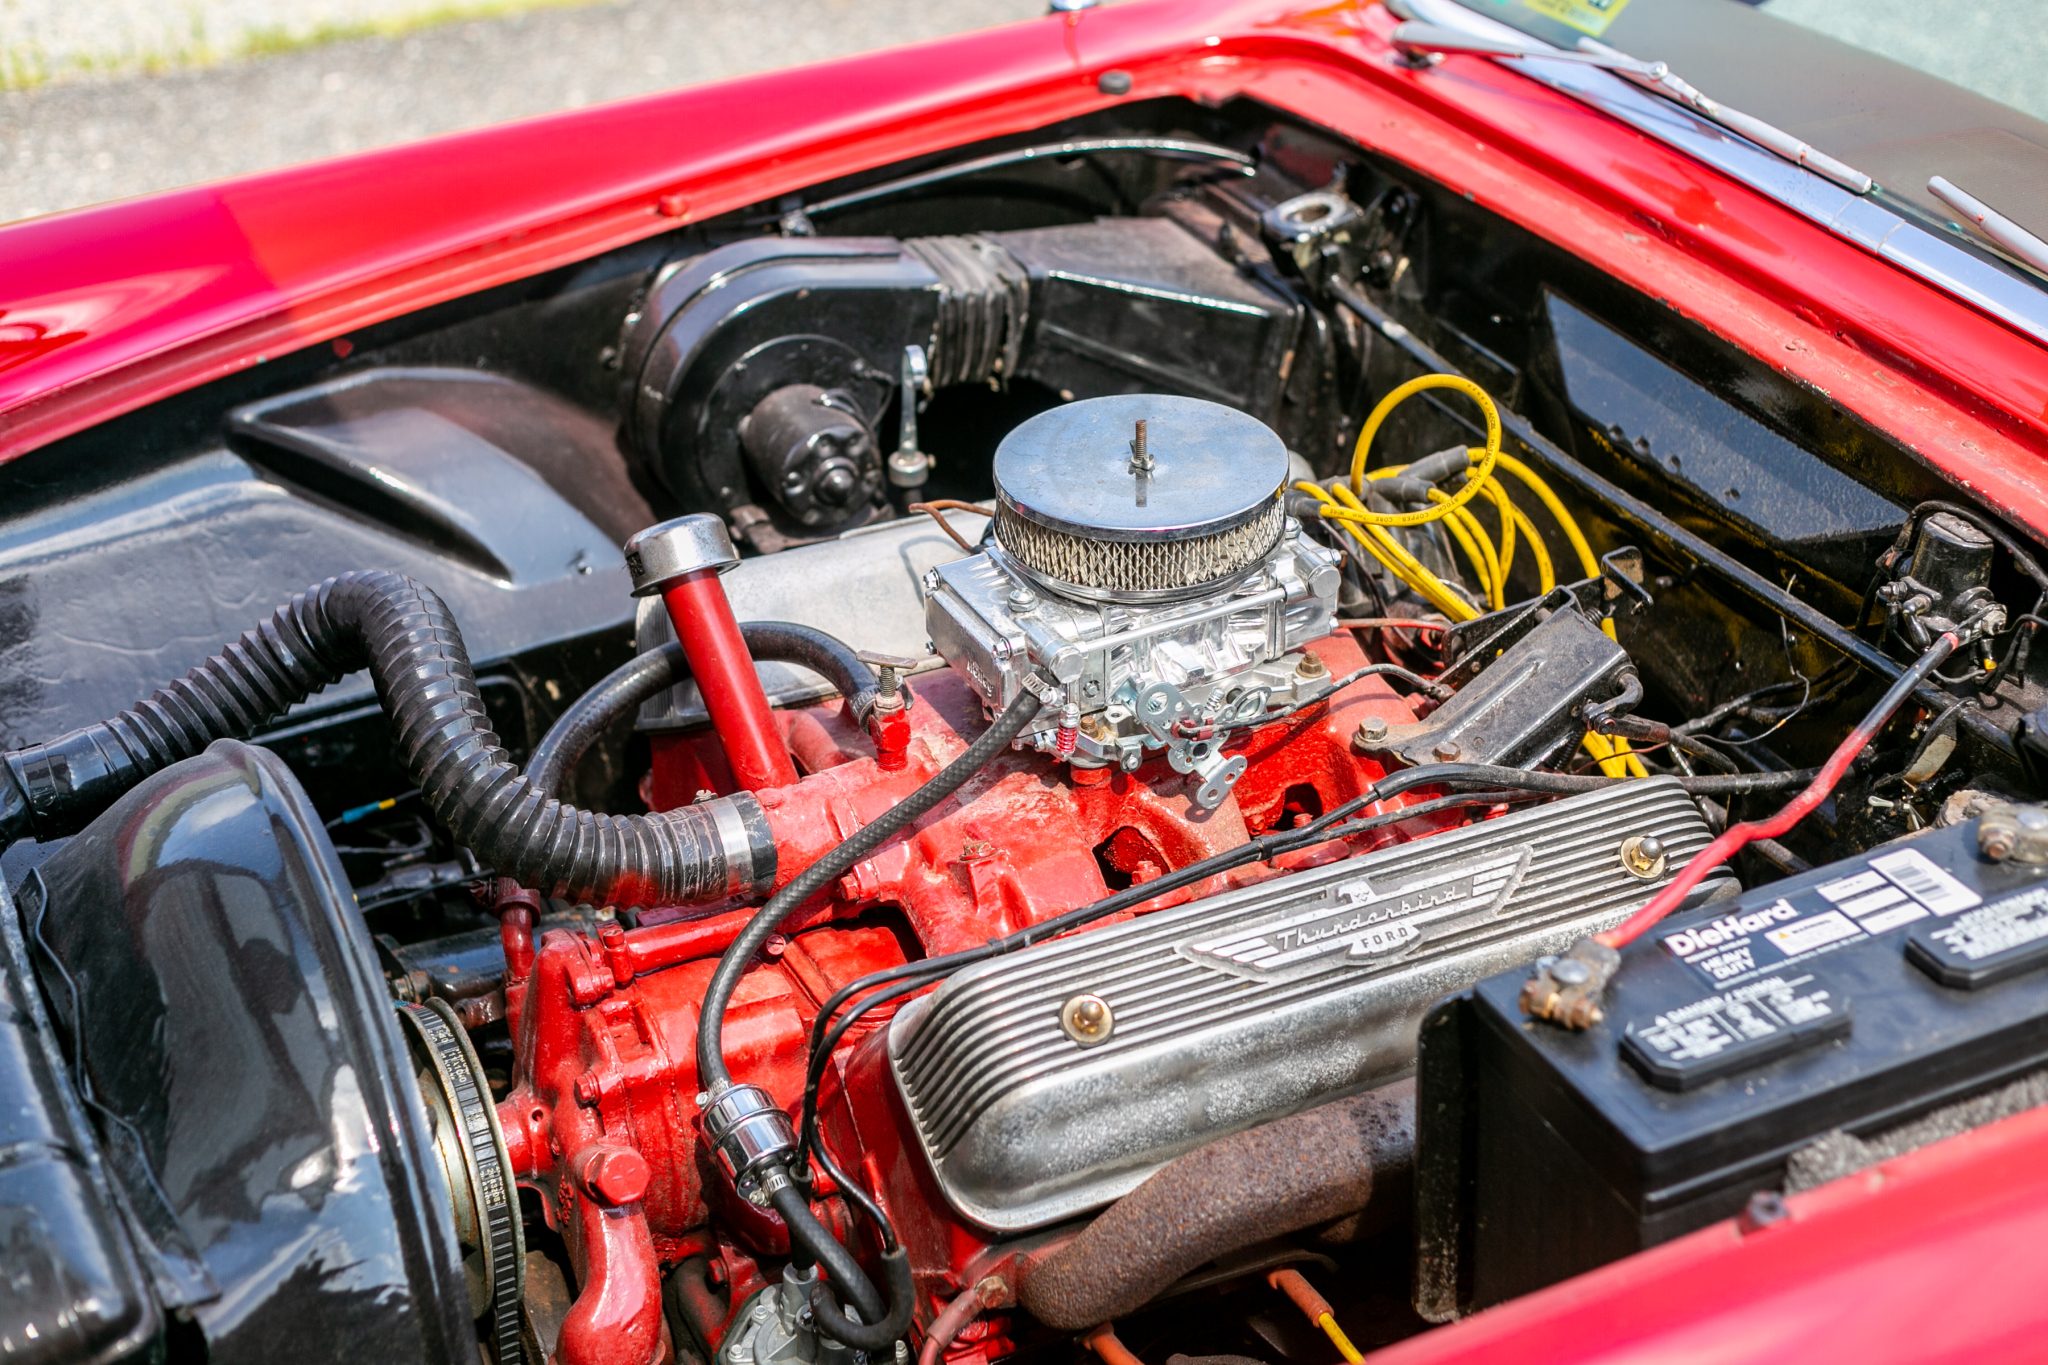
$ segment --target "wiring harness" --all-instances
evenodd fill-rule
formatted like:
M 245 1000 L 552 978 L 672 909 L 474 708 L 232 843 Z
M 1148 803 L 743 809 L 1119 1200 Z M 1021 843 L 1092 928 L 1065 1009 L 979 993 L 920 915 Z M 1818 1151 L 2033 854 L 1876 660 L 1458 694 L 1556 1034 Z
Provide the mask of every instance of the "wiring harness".
M 1342 527 L 1355 545 L 1455 623 L 1508 606 L 1507 587 L 1517 547 L 1527 544 L 1540 592 L 1549 593 L 1557 584 L 1554 557 L 1534 521 L 1517 504 L 1497 476 L 1506 473 L 1543 507 L 1564 539 L 1585 577 L 1598 577 L 1601 567 L 1583 530 L 1552 488 L 1527 464 L 1502 450 L 1502 426 L 1496 404 L 1480 385 L 1458 374 L 1436 373 L 1416 377 L 1390 391 L 1367 416 L 1354 445 L 1348 479 L 1324 485 L 1303 480 L 1294 486 L 1319 504 L 1319 516 Z M 1483 445 L 1445 453 L 1459 458 L 1447 468 L 1436 455 L 1420 462 L 1367 469 L 1374 439 L 1394 411 L 1411 397 L 1433 390 L 1450 390 L 1468 398 L 1480 409 L 1484 424 Z M 1481 602 L 1477 604 L 1424 565 L 1392 532 L 1439 523 L 1472 567 Z M 1645 776 L 1647 771 L 1622 737 L 1587 732 L 1582 744 L 1608 776 Z M 1372 485 L 1418 497 L 1428 505 L 1409 511 L 1376 511 L 1365 502 Z M 1498 540 L 1470 508 L 1481 499 L 1492 506 L 1498 518 Z M 1461 472 L 1463 482 L 1449 493 L 1436 485 Z M 1601 627 L 1613 639 L 1615 626 L 1607 619 Z

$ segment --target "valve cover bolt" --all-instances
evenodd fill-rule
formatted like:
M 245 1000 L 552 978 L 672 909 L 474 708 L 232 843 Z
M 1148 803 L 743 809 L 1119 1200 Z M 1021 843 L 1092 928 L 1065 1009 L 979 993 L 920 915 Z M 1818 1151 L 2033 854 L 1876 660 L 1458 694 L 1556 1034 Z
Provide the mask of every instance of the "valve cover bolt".
M 1661 840 L 1653 835 L 1636 835 L 1625 839 L 1620 846 L 1620 860 L 1624 869 L 1632 875 L 1645 880 L 1656 878 L 1664 872 L 1668 861 L 1667 853 Z
M 1114 1017 L 1110 1006 L 1099 996 L 1085 993 L 1069 999 L 1062 1008 L 1060 1019 L 1063 1030 L 1075 1041 L 1084 1046 L 1091 1046 L 1107 1040 L 1114 1028 Z

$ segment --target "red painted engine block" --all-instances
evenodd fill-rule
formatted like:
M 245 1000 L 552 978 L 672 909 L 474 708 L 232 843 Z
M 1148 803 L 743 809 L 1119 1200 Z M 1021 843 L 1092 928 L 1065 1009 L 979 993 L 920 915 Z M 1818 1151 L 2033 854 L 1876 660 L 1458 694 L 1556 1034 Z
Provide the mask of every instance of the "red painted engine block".
M 717 958 L 753 911 L 741 905 L 649 911 L 636 929 L 608 925 L 595 935 L 555 930 L 530 943 L 532 895 L 511 887 L 501 899 L 511 973 L 506 1002 L 516 1050 L 514 1088 L 499 1110 L 518 1181 L 535 1191 L 579 1271 L 579 1294 L 563 1323 L 556 1357 L 567 1365 L 644 1364 L 663 1351 L 660 1267 L 701 1255 L 736 1306 L 760 1280 L 753 1261 L 788 1249 L 777 1217 L 744 1201 L 716 1171 L 700 1139 L 695 1040 L 702 998 Z M 1354 754 L 1349 741 L 1367 715 L 1395 724 L 1413 719 L 1408 703 L 1374 677 L 1349 688 L 1345 699 L 1250 732 L 1232 747 L 1250 762 L 1231 799 L 1205 815 L 1185 795 L 1186 779 L 1158 761 L 1133 772 L 1067 770 L 1034 753 L 1006 754 L 906 835 L 881 849 L 808 906 L 744 978 L 723 1026 L 728 1064 L 735 1077 L 764 1087 L 794 1111 L 803 1083 L 807 1033 L 818 1006 L 847 982 L 913 958 L 974 946 L 1330 808 L 1365 791 L 1382 771 Z M 780 885 L 927 780 L 985 725 L 977 699 L 948 673 L 918 683 L 906 750 L 886 763 L 839 704 L 775 713 L 801 777 L 793 785 L 757 792 L 775 835 Z M 924 1322 L 984 1249 L 977 1233 L 904 1209 L 921 1228 L 911 1239 Z M 690 739 L 657 745 L 650 789 L 658 806 L 687 801 L 704 778 Z M 917 1160 L 900 1131 L 838 1155 L 883 1189 L 879 1175 Z M 1335 635 L 1314 648 L 1333 677 L 1364 661 L 1350 638 Z M 1274 874 L 1265 864 L 1160 899 L 1152 909 Z M 1293 868 L 1359 851 L 1332 844 L 1285 860 Z M 821 1181 L 819 1214 L 845 1232 L 848 1217 Z M 727 1324 L 703 1294 L 701 1329 L 715 1341 Z M 880 1010 L 843 1044 L 838 1060 L 888 1018 Z

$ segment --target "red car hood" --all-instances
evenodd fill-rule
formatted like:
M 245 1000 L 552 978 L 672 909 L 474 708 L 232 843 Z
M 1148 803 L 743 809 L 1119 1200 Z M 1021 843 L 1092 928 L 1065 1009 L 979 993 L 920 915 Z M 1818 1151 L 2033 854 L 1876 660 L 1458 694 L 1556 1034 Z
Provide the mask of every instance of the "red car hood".
M 1252 97 L 1295 112 L 1457 189 L 1647 293 L 1909 444 L 1955 481 L 2019 520 L 2048 530 L 2048 357 L 2028 339 L 1681 154 L 1482 58 L 1456 58 L 1423 73 L 1400 64 L 1385 38 L 1394 20 L 1377 6 L 1291 7 L 1280 0 L 1157 1 L 1022 24 L 924 46 L 555 116 L 18 224 L 0 231 L 0 460 L 163 397 L 314 343 L 346 347 L 350 331 L 851 172 L 1052 123 L 1127 99 Z M 2048 1326 L 2048 1303 L 2026 1283 L 2047 1216 L 2048 1123 L 2038 1113 L 1997 1125 L 1791 1202 L 1790 1219 L 1750 1236 L 1731 1223 L 1645 1254 L 1394 1350 L 1408 1362 L 1554 1355 L 1606 1360 L 2019 1358 Z M 1097 77 L 1110 68 L 1132 73 L 1129 95 L 1105 96 Z M 1854 1320 L 1854 1335 L 1815 1336 L 1816 1324 Z

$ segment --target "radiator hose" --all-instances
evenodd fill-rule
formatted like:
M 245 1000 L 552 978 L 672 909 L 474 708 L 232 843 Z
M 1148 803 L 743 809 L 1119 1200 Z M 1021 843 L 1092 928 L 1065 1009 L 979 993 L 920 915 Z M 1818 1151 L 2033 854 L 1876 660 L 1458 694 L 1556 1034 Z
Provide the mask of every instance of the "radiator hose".
M 491 728 L 459 630 L 444 602 L 427 587 L 392 571 L 358 571 L 335 576 L 299 594 L 217 654 L 132 708 L 48 742 L 0 754 L 0 849 L 24 837 L 46 840 L 74 832 L 144 777 L 198 753 L 218 738 L 246 738 L 295 704 L 357 669 L 368 668 L 406 770 L 428 807 L 454 837 L 496 873 L 549 895 L 594 902 L 639 905 L 703 901 L 772 882 L 775 848 L 758 801 L 744 793 L 660 813 L 622 816 L 586 811 L 554 799 L 518 771 Z

